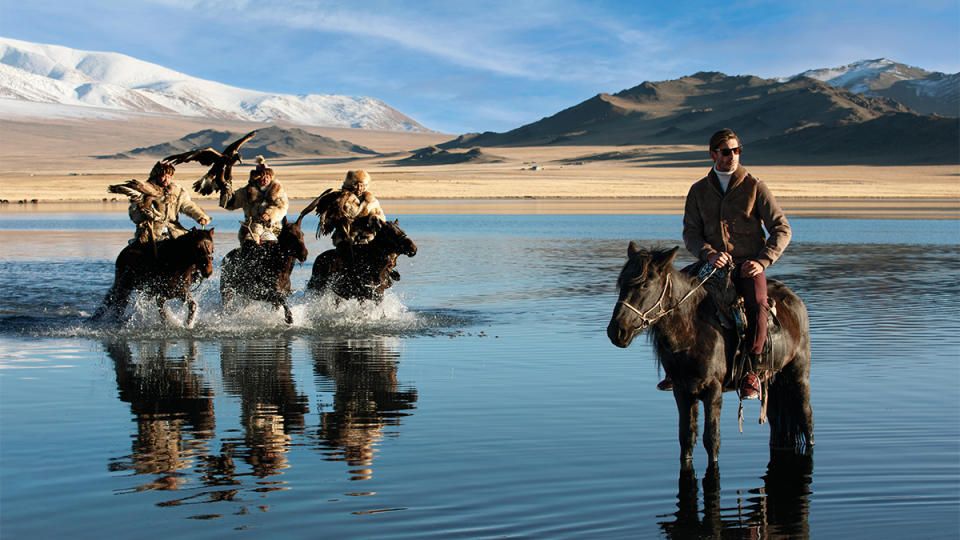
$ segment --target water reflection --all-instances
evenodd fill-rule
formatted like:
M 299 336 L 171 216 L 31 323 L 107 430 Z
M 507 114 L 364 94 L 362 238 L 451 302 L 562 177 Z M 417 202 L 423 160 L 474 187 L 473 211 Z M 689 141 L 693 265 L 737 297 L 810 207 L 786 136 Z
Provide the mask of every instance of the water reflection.
M 724 508 L 721 503 L 719 466 L 712 464 L 702 478 L 703 496 L 703 510 L 699 509 L 698 482 L 693 468 L 682 469 L 678 481 L 677 512 L 672 515 L 673 520 L 659 522 L 660 528 L 668 538 L 809 538 L 809 499 L 813 470 L 813 458 L 809 455 L 800 455 L 785 451 L 772 451 L 762 487 L 750 490 L 747 497 L 738 497 L 736 507 Z
M 373 476 L 373 464 L 379 441 L 383 438 L 397 435 L 391 429 L 400 425 L 402 417 L 409 415 L 408 411 L 414 409 L 418 397 L 415 389 L 401 387 L 397 378 L 399 355 L 395 341 L 384 338 L 365 340 L 333 340 L 313 342 L 311 350 L 319 389 L 332 392 L 332 403 L 322 404 L 318 434 L 326 460 L 347 462 L 351 480 L 366 480 Z
M 307 396 L 298 392 L 292 373 L 291 342 L 285 337 L 252 340 L 229 340 L 221 345 L 221 369 L 226 392 L 239 397 L 243 432 L 243 439 L 225 439 L 220 454 L 223 459 L 239 457 L 251 466 L 254 475 L 261 479 L 278 474 L 289 465 L 286 455 L 289 451 L 292 432 L 303 431 L 304 416 L 309 410 Z M 280 487 L 267 487 L 269 483 L 261 481 L 262 486 L 258 491 L 269 491 Z
M 114 460 L 109 464 L 112 471 L 132 470 L 135 475 L 153 475 L 152 479 L 131 489 L 135 491 L 178 489 L 185 475 L 185 470 L 192 466 L 196 457 L 207 453 L 208 441 L 213 435 L 215 424 L 213 401 L 213 393 L 201 374 L 192 369 L 196 362 L 197 352 L 195 343 L 177 344 L 165 342 L 141 343 L 135 355 L 127 341 L 105 342 L 106 353 L 114 362 L 120 401 L 128 402 L 137 426 L 131 454 Z

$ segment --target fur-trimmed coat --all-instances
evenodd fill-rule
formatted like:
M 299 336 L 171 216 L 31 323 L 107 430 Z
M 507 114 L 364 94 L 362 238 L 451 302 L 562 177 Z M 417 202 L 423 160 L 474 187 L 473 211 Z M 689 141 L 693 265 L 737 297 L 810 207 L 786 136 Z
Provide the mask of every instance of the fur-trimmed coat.
M 263 188 L 250 184 L 234 192 L 227 199 L 223 207 L 228 210 L 243 209 L 245 220 L 238 233 L 240 241 L 250 240 L 259 243 L 259 237 L 262 232 L 270 228 L 278 237 L 282 227 L 282 219 L 286 216 L 289 205 L 288 198 L 284 189 L 276 179 Z M 263 222 L 261 217 L 265 213 L 269 218 L 267 222 Z
M 359 209 L 356 216 L 352 221 L 356 225 L 365 218 L 372 216 L 376 218 L 381 224 L 386 222 L 386 217 L 379 202 L 372 193 L 365 191 L 363 194 L 358 196 L 359 202 Z M 356 226 L 351 228 L 351 240 L 357 244 L 365 244 L 372 240 L 376 233 L 375 231 L 370 231 Z M 334 245 L 338 245 L 347 239 L 347 233 L 339 227 L 332 234 L 331 239 Z
M 161 239 L 165 230 L 171 238 L 176 238 L 189 231 L 179 221 L 179 212 L 185 214 L 198 222 L 202 219 L 209 221 L 209 216 L 195 203 L 191 199 L 188 192 L 179 185 L 171 182 L 161 191 L 161 195 L 157 196 L 146 197 L 131 201 L 128 211 L 130 218 L 137 226 L 135 238 L 138 242 L 145 243 Z
M 744 167 L 740 166 L 732 174 L 726 193 L 722 189 L 715 171 L 711 169 L 708 175 L 697 182 L 690 189 L 686 199 L 683 223 L 683 240 L 688 251 L 699 259 L 705 261 L 713 252 L 724 251 L 730 253 L 737 264 L 747 260 L 755 260 L 766 268 L 779 258 L 789 243 L 792 235 L 791 229 L 786 217 L 767 186 L 748 173 Z

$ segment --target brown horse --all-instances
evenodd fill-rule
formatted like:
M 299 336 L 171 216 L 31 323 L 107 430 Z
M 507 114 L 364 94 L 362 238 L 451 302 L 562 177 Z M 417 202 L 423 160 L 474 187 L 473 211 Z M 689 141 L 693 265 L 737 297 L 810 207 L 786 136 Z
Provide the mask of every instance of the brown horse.
M 267 242 L 257 248 L 245 250 L 240 248 L 233 249 L 226 255 L 221 275 L 220 287 L 222 302 L 225 306 L 232 302 L 236 294 L 254 300 L 270 302 L 276 308 L 283 307 L 285 319 L 288 324 L 293 324 L 293 316 L 286 299 L 291 295 L 291 275 L 295 261 L 304 262 L 308 254 L 301 228 L 302 213 L 296 221 L 292 223 L 283 218 L 281 231 L 276 242 Z
M 697 434 L 698 400 L 703 402 L 705 415 L 704 446 L 711 462 L 717 462 L 720 442 L 719 425 L 723 392 L 737 344 L 736 330 L 726 330 L 718 322 L 713 301 L 700 285 L 701 281 L 673 268 L 672 263 L 678 248 L 667 250 L 642 250 L 633 242 L 629 243 L 627 261 L 618 278 L 619 298 L 607 329 L 608 337 L 615 346 L 627 348 L 635 336 L 648 328 L 659 364 L 673 381 L 673 391 L 679 414 L 679 436 L 682 462 L 690 465 Z M 810 347 L 808 314 L 802 300 L 779 281 L 768 280 L 768 295 L 775 300 L 780 329 L 770 335 L 772 353 L 764 366 L 771 377 L 766 402 L 770 424 L 770 444 L 772 448 L 806 449 L 813 446 L 813 418 L 809 398 Z
M 166 322 L 171 323 L 170 316 L 164 308 L 165 302 L 170 299 L 179 299 L 185 302 L 189 309 L 185 324 L 189 327 L 193 325 L 198 305 L 191 294 L 190 289 L 194 282 L 198 282 L 212 275 L 213 233 L 215 229 L 199 230 L 195 228 L 175 239 L 164 240 L 158 243 L 155 256 L 153 246 L 136 243 L 127 245 L 117 257 L 114 283 L 94 315 L 93 320 L 119 319 L 126 309 L 130 293 L 139 290 L 155 298 L 160 314 Z
M 380 301 L 385 290 L 401 277 L 395 270 L 397 257 L 401 254 L 411 257 L 417 254 L 417 246 L 399 226 L 397 221 L 383 223 L 373 239 L 367 244 L 353 245 L 353 261 L 345 260 L 341 253 L 333 249 L 321 253 L 314 262 L 311 278 L 306 286 L 309 291 L 319 292 L 329 289 L 341 298 Z

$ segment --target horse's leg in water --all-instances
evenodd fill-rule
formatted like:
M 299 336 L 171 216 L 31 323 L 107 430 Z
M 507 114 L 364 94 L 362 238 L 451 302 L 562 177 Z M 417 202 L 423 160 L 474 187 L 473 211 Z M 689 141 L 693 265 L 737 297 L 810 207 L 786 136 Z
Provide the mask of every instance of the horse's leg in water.
M 165 309 L 165 305 L 166 299 L 163 295 L 158 295 L 156 298 L 156 302 L 160 316 L 165 324 L 171 324 L 174 322 L 169 312 Z
M 197 313 L 198 305 L 196 301 L 193 297 L 188 290 L 186 297 L 186 303 L 188 307 L 188 314 L 186 320 L 185 326 L 188 328 L 192 328 L 194 324 L 196 313 Z
M 718 460 L 720 444 L 720 429 L 719 422 L 721 414 L 722 402 L 722 382 L 718 380 L 704 391 L 701 398 L 704 406 L 704 420 L 703 443 L 710 462 L 715 464 Z
M 692 466 L 692 462 L 693 450 L 696 443 L 697 429 L 698 403 L 695 397 L 686 391 L 679 390 L 675 384 L 674 389 L 674 395 L 678 410 L 679 417 L 678 422 L 679 439 L 681 450 L 681 464 L 683 467 Z
M 292 312 L 290 308 L 285 300 L 283 300 L 280 305 L 283 307 L 285 320 L 287 324 L 293 324 L 294 323 Z

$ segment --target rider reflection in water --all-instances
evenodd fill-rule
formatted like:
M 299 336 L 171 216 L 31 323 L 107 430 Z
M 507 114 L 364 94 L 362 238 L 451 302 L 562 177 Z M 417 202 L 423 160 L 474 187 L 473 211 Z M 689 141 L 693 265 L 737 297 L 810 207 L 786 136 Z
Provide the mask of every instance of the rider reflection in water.
M 247 251 L 257 248 L 263 241 L 276 241 L 282 228 L 282 220 L 288 210 L 288 198 L 282 185 L 275 178 L 274 170 L 266 166 L 263 156 L 256 156 L 257 165 L 251 172 L 247 186 L 230 194 L 223 206 L 226 210 L 242 209 L 245 217 L 238 234 L 242 250 Z
M 188 192 L 179 185 L 171 181 L 175 171 L 174 166 L 166 163 L 157 162 L 151 171 L 148 182 L 160 188 L 160 194 L 156 196 L 148 196 L 132 199 L 128 211 L 130 218 L 137 226 L 134 241 L 140 244 L 146 244 L 168 238 L 176 238 L 189 231 L 179 221 L 179 213 L 182 212 L 204 226 L 210 222 L 210 217 L 195 203 L 191 199 Z

